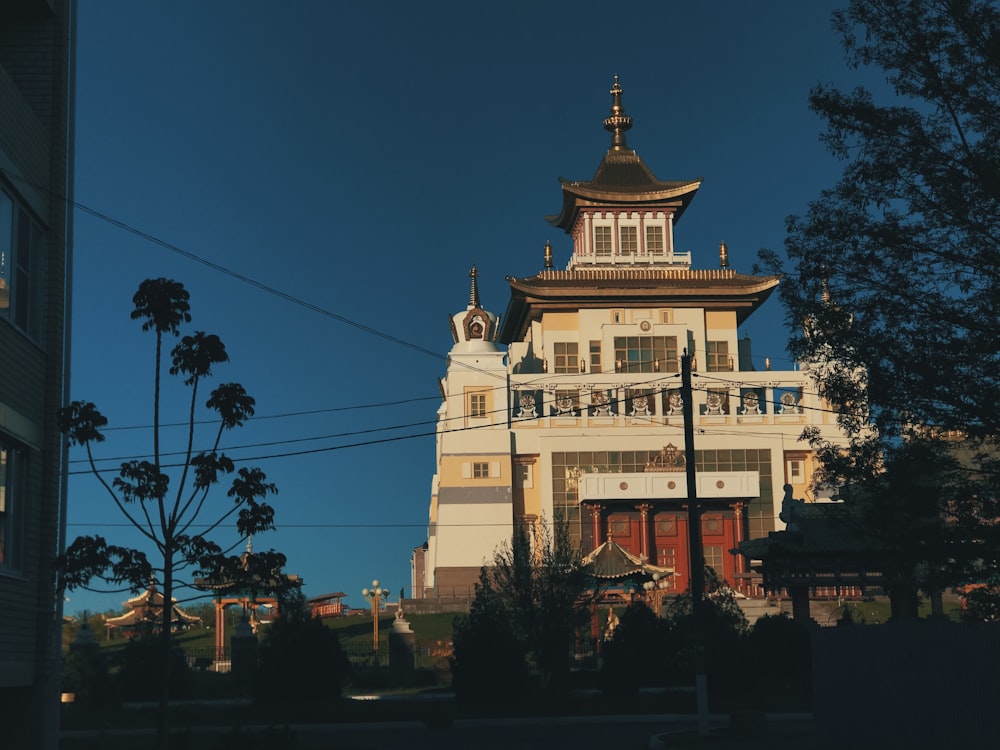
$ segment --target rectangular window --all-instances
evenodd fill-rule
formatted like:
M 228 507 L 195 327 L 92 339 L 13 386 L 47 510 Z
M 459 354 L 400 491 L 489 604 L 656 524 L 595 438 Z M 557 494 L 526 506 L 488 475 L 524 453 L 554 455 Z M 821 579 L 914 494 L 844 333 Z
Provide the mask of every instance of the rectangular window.
M 564 374 L 578 372 L 579 366 L 578 344 L 575 342 L 554 342 L 554 372 Z
M 616 372 L 679 372 L 679 364 L 676 336 L 631 336 L 627 337 L 614 337 Z
M 593 373 L 601 373 L 601 343 L 599 340 L 589 341 L 590 367 L 590 371 Z
M 620 254 L 625 255 L 630 254 L 634 254 L 638 252 L 638 228 L 634 226 L 622 226 L 620 229 Z
M 708 372 L 723 372 L 732 370 L 731 361 L 729 355 L 728 342 L 724 341 L 706 341 L 706 367 Z
M 788 461 L 788 479 L 789 483 L 797 484 L 803 482 L 803 468 L 802 461 L 796 460 Z
M 489 462 L 473 462 L 472 467 L 472 472 L 473 478 L 479 479 L 484 478 L 489 478 L 490 474 L 490 467 Z
M 612 228 L 609 226 L 596 226 L 594 229 L 594 245 L 595 255 L 600 256 L 611 256 L 613 248 L 612 239 Z
M 713 568 L 720 577 L 724 576 L 724 568 L 723 545 L 703 545 L 705 564 Z
M 469 394 L 468 416 L 475 418 L 483 418 L 487 416 L 486 392 L 474 392 Z
M 40 335 L 39 327 L 40 317 L 33 311 L 38 304 L 32 289 L 33 280 L 41 277 L 35 270 L 35 265 L 41 261 L 41 231 L 30 218 L 26 210 L 18 205 L 8 193 L 0 189 L 0 317 L 5 318 L 37 339 Z
M 20 563 L 18 516 L 20 494 L 23 489 L 22 479 L 24 472 L 24 455 L 22 451 L 6 441 L 0 435 L 0 569 L 19 569 Z
M 647 226 L 645 229 L 646 251 L 648 254 L 661 255 L 664 253 L 664 241 L 663 228 L 659 226 Z

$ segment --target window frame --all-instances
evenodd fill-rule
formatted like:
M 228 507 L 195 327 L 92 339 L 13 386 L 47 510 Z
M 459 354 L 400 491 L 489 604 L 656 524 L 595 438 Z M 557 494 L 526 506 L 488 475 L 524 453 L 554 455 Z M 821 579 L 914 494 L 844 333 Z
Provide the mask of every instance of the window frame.
M 638 227 L 633 225 L 621 225 L 619 228 L 619 254 L 623 256 L 639 253 L 639 240 Z
M 467 395 L 468 400 L 467 407 L 467 413 L 470 418 L 487 418 L 487 393 L 484 391 L 470 391 Z
M 22 564 L 22 552 L 23 530 L 21 526 L 21 509 L 27 473 L 27 452 L 23 446 L 0 432 L 0 573 L 20 571 Z
M 711 340 L 706 341 L 705 364 L 707 372 L 732 372 L 731 357 L 728 347 L 728 341 L 724 340 Z
M 647 225 L 645 228 L 645 249 L 647 254 L 654 255 L 665 255 L 665 235 L 662 226 L 656 225 Z
M 611 225 L 595 225 L 593 228 L 594 252 L 595 256 L 602 257 L 611 257 L 614 253 L 614 241 Z
M 43 275 L 41 265 L 44 260 L 43 246 L 45 234 L 23 203 L 8 189 L 0 184 L 0 280 L 3 284 L 6 306 L 0 308 L 0 317 L 35 339 L 41 339 L 40 289 L 36 288 Z
M 637 336 L 614 336 L 615 364 L 615 371 L 629 373 L 644 372 L 679 372 L 680 364 L 677 336 Z
M 553 372 L 556 374 L 566 374 L 577 373 L 579 370 L 579 346 L 578 342 L 573 342 L 563 341 L 563 342 L 553 342 Z
M 473 479 L 486 479 L 490 478 L 490 462 L 486 461 L 473 461 L 471 467 L 471 474 Z

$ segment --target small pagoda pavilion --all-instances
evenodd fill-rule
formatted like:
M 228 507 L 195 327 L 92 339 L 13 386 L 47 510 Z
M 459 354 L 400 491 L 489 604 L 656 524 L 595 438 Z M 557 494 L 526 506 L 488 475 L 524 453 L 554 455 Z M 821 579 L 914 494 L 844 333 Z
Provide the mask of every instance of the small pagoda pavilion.
M 110 634 L 111 629 L 117 628 L 129 638 L 161 631 L 163 619 L 164 598 L 153 582 L 145 591 L 123 603 L 127 611 L 122 615 L 105 619 L 105 626 Z M 186 613 L 176 605 L 176 599 L 172 597 L 171 620 L 171 631 L 174 632 L 192 627 L 201 623 L 200 617 Z

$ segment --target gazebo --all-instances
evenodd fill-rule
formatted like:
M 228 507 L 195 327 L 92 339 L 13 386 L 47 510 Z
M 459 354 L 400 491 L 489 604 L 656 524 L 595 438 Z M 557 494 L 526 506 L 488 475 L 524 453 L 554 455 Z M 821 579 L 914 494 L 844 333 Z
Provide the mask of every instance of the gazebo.
M 627 603 L 632 593 L 646 591 L 658 599 L 664 593 L 660 588 L 646 589 L 643 584 L 663 580 L 674 573 L 672 568 L 653 565 L 615 542 L 610 533 L 607 540 L 582 559 L 582 564 L 589 567 L 589 573 L 594 583 L 594 589 L 600 588 L 606 592 L 618 593 L 620 601 Z M 595 606 L 591 622 L 591 637 L 596 644 L 600 637 L 600 627 Z
M 810 620 L 809 603 L 810 592 L 825 591 L 838 596 L 854 594 L 866 595 L 872 589 L 891 591 L 898 582 L 886 574 L 886 565 L 890 562 L 884 543 L 864 531 L 863 519 L 851 507 L 838 503 L 809 504 L 791 498 L 788 485 L 780 517 L 787 524 L 784 530 L 770 532 L 766 537 L 743 541 L 734 551 L 744 556 L 754 572 L 760 575 L 763 588 L 769 594 L 786 594 L 791 598 L 793 618 L 804 623 Z
M 248 539 L 246 551 L 240 556 L 237 571 L 225 578 L 220 577 L 201 579 L 195 583 L 198 588 L 213 592 L 215 611 L 215 663 L 225 661 L 225 608 L 234 605 L 239 605 L 253 633 L 257 633 L 260 622 L 255 611 L 260 607 L 268 607 L 272 618 L 277 615 L 278 599 L 273 593 L 301 586 L 303 582 L 299 576 L 285 574 L 275 569 L 268 569 L 266 554 L 262 556 L 255 555 L 252 546 L 252 540 Z

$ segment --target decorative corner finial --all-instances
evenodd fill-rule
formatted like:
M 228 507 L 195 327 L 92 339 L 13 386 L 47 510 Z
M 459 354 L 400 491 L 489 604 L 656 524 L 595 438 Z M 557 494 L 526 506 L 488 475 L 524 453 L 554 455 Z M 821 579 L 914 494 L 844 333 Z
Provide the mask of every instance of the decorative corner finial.
M 604 120 L 604 128 L 613 134 L 612 150 L 623 150 L 627 148 L 625 132 L 632 127 L 631 117 L 625 114 L 621 99 L 623 91 L 619 82 L 619 76 L 615 74 L 613 86 L 610 91 L 612 99 L 611 115 Z
M 724 241 L 721 242 L 719 247 L 720 263 L 720 267 L 725 269 L 729 267 L 728 249 L 727 245 Z
M 480 301 L 477 283 L 478 273 L 476 266 L 473 265 L 469 274 L 471 280 L 471 284 L 469 304 L 470 308 L 476 308 L 480 307 Z
M 544 249 L 544 269 L 553 269 L 553 254 L 551 245 L 550 241 L 546 241 Z

